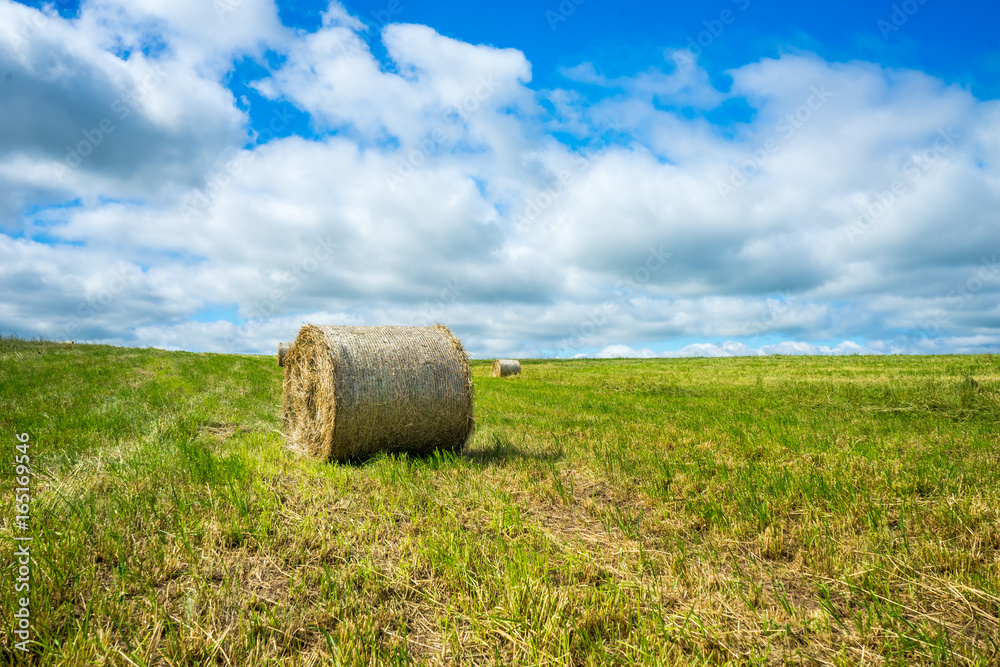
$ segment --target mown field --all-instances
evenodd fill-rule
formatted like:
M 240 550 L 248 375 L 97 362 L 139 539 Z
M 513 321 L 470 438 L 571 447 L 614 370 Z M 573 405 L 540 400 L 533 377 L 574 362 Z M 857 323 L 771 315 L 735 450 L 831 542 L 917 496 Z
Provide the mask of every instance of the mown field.
M 1000 660 L 1000 358 L 985 356 L 526 361 L 522 378 L 488 378 L 488 362 L 475 362 L 477 431 L 466 452 L 425 458 L 383 457 L 350 466 L 303 460 L 284 451 L 280 419 L 281 370 L 273 357 L 194 354 L 0 339 L 2 602 L 1 660 L 14 663 L 15 560 L 15 433 L 31 434 L 31 654 L 26 660 L 40 665 L 702 664 L 998 664 Z

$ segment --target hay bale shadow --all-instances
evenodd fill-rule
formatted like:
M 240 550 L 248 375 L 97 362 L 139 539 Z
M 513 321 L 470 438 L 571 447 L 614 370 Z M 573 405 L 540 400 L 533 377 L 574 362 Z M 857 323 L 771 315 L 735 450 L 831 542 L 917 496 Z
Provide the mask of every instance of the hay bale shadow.
M 494 466 L 502 466 L 514 461 L 555 462 L 561 460 L 566 456 L 563 446 L 557 446 L 549 449 L 539 450 L 521 448 L 513 444 L 508 436 L 493 433 L 487 436 L 484 444 L 466 448 L 462 455 L 465 460 L 481 467 Z
M 368 455 L 339 460 L 331 460 L 329 464 L 358 468 L 363 468 L 384 459 L 398 461 L 403 459 L 424 464 L 463 463 L 482 468 L 496 466 L 502 467 L 518 461 L 529 462 L 555 463 L 565 458 L 564 448 L 560 445 L 545 449 L 534 449 L 519 447 L 511 442 L 508 436 L 497 434 L 490 434 L 484 438 L 484 442 L 476 446 L 466 446 L 463 450 L 447 449 L 437 449 L 428 451 L 412 452 L 393 450 L 373 452 Z

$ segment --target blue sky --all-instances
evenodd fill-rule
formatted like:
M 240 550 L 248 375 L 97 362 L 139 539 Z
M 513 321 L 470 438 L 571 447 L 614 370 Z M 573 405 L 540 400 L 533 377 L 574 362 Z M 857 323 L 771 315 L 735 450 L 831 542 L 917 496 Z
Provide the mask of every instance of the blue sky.
M 475 356 L 612 356 L 986 352 L 1000 350 L 1000 219 L 1000 56 L 995 29 L 1000 10 L 987 3 L 902 2 L 815 4 L 746 0 L 697 3 L 524 2 L 468 4 L 405 0 L 339 3 L 253 0 L 25 3 L 0 0 L 0 229 L 0 332 L 192 350 L 269 352 L 306 322 L 360 324 L 448 324 Z
M 1000 20 L 1000 7 L 984 2 L 945 3 L 939 2 L 888 3 L 844 2 L 831 6 L 806 3 L 729 0 L 707 4 L 682 2 L 624 3 L 596 0 L 560 2 L 458 3 L 401 0 L 345 3 L 346 7 L 369 27 L 364 36 L 385 66 L 393 67 L 378 39 L 379 29 L 391 21 L 429 25 L 442 35 L 470 43 L 520 49 L 532 65 L 532 88 L 562 88 L 567 82 L 561 70 L 592 61 L 608 76 L 627 76 L 662 64 L 664 47 L 685 47 L 699 51 L 698 60 L 721 88 L 728 85 L 726 70 L 763 58 L 776 58 L 786 53 L 809 52 L 834 61 L 868 60 L 888 67 L 914 69 L 966 87 L 979 98 L 996 98 L 1000 92 L 1000 46 L 995 28 Z M 283 24 L 312 32 L 319 27 L 327 2 L 279 2 L 279 14 Z M 721 124 L 745 119 L 746 109 L 740 106 L 712 118 Z M 240 90 L 242 69 L 234 74 L 234 90 Z M 254 76 L 257 68 L 247 68 L 248 76 Z
M 394 20 L 430 25 L 440 33 L 459 40 L 521 49 L 534 67 L 536 86 L 545 87 L 564 85 L 558 69 L 589 60 L 598 61 L 609 74 L 628 75 L 652 66 L 665 48 L 698 43 L 699 33 L 708 31 L 714 39 L 701 36 L 704 52 L 699 62 L 716 74 L 764 57 L 775 57 L 792 50 L 810 51 L 828 60 L 866 60 L 892 67 L 912 68 L 971 86 L 980 96 L 995 96 L 1000 82 L 1000 58 L 996 28 L 1000 10 L 993 2 L 916 2 L 917 11 L 902 14 L 907 20 L 899 26 L 893 23 L 894 4 L 902 9 L 905 3 L 864 2 L 857 0 L 826 4 L 745 0 L 708 3 L 673 2 L 625 3 L 600 0 L 564 3 L 553 2 L 457 3 L 400 0 Z M 315 28 L 322 3 L 292 3 L 281 15 L 291 24 Z M 346 6 L 371 25 L 385 19 L 388 2 L 350 2 Z M 729 9 L 735 18 L 722 26 L 715 22 Z

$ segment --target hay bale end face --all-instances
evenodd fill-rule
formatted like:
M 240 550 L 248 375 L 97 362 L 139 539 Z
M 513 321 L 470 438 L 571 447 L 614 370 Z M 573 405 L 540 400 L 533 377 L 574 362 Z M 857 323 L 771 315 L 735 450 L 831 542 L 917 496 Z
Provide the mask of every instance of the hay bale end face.
M 502 359 L 494 360 L 492 372 L 493 377 L 506 377 L 521 374 L 521 366 L 518 360 Z
M 289 449 L 319 459 L 342 461 L 367 458 L 379 452 L 428 453 L 435 450 L 461 451 L 473 430 L 473 388 L 467 357 L 459 341 L 445 326 L 423 327 L 361 327 L 305 325 L 284 358 L 283 413 Z
M 288 352 L 290 347 L 290 343 L 279 343 L 278 354 L 278 365 L 282 367 L 285 365 L 285 358 Z

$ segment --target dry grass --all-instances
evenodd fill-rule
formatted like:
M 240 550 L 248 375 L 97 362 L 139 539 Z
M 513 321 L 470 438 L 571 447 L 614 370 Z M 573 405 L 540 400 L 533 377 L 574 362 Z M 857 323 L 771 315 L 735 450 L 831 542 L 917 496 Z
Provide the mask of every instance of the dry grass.
M 380 326 L 376 327 L 322 326 L 305 325 L 286 356 L 283 389 L 283 417 L 290 450 L 319 459 L 345 462 L 369 457 L 381 452 L 423 454 L 440 449 L 461 451 L 474 428 L 473 391 L 467 356 L 459 341 L 445 326 L 421 327 Z
M 480 427 L 466 451 L 421 457 L 383 456 L 353 466 L 302 460 L 284 449 L 276 415 L 281 380 L 273 359 L 19 343 L 0 350 L 5 431 L 30 431 L 36 448 L 32 600 L 35 662 L 48 665 L 373 664 L 997 664 L 1000 605 L 1000 443 L 996 430 L 1000 363 L 975 357 L 539 362 L 517 383 L 491 379 L 489 363 L 474 364 Z M 10 456 L 4 456 L 4 535 L 11 535 Z M 4 540 L 0 562 L 10 568 L 13 548 Z M 0 657 L 12 658 L 9 635 L 0 646 Z M 2 604 L 13 610 L 13 592 L 5 585 Z
M 519 360 L 503 359 L 497 359 L 493 362 L 492 371 L 492 377 L 505 377 L 517 375 L 521 374 L 521 366 Z

